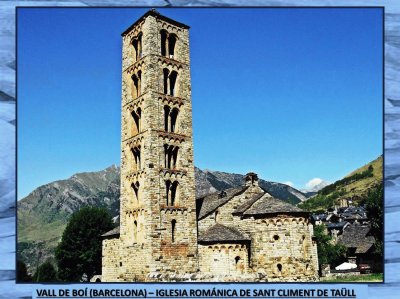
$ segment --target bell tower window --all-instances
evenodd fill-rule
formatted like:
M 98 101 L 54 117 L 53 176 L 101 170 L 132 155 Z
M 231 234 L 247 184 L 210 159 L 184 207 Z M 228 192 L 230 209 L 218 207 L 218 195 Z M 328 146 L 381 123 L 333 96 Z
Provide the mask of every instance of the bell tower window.
M 141 71 L 140 71 L 136 74 L 132 75 L 131 80 L 132 78 L 131 87 L 131 95 L 133 99 L 134 99 L 140 96 L 141 94 Z
M 132 111 L 131 113 L 132 125 L 132 136 L 136 135 L 141 132 L 141 110 L 139 107 L 136 111 Z
M 176 96 L 176 84 L 178 75 L 179 74 L 175 71 L 170 72 L 167 68 L 164 68 L 163 71 L 163 90 L 164 94 L 170 95 L 172 96 Z
M 174 206 L 178 204 L 178 187 L 179 183 L 176 181 L 172 182 L 169 180 L 168 180 L 165 182 L 166 186 L 166 205 L 169 206 Z
M 134 202 L 139 203 L 139 189 L 140 185 L 139 182 L 135 182 L 137 183 L 132 183 L 131 186 L 132 191 L 134 200 Z
M 131 150 L 133 161 L 132 169 L 137 171 L 141 169 L 141 153 L 140 146 L 139 146 L 131 149 Z
M 178 154 L 179 147 L 166 144 L 164 144 L 164 167 L 170 169 L 175 169 L 176 167 L 177 162 Z

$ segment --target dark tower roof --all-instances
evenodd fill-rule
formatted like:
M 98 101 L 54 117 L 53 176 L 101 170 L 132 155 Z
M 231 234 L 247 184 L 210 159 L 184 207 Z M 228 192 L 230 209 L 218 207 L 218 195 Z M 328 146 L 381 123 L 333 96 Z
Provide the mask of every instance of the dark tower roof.
M 121 35 L 122 36 L 126 35 L 127 33 L 131 31 L 133 27 L 134 27 L 140 22 L 144 19 L 149 16 L 152 16 L 156 18 L 167 22 L 181 28 L 187 29 L 191 28 L 189 26 L 174 20 L 162 15 L 155 9 L 152 9 L 147 12 L 134 23 L 125 30 Z

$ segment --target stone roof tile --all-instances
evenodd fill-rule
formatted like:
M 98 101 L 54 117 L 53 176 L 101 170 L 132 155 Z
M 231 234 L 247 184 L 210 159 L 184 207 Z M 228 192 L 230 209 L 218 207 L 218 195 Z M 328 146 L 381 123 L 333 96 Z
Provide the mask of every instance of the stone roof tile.
M 198 237 L 198 242 L 213 243 L 225 243 L 245 241 L 250 241 L 250 238 L 235 228 L 222 225 L 218 223 L 208 229 L 202 234 Z
M 222 191 L 226 193 L 221 194 L 221 191 L 216 192 L 197 199 L 198 217 L 199 220 L 204 218 L 214 211 L 219 207 L 226 203 L 234 197 L 244 192 L 248 187 L 244 186 L 239 187 L 231 188 Z
M 369 234 L 370 230 L 370 227 L 365 225 L 352 225 L 343 231 L 343 233 L 338 239 L 338 243 L 342 244 L 348 248 L 356 248 L 356 253 L 366 253 L 373 245 L 375 241 L 374 237 Z

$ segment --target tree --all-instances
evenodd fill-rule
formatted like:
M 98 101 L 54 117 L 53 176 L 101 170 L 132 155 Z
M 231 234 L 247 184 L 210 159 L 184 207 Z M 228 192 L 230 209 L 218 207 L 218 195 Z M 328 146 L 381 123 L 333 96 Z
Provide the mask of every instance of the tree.
M 383 254 L 383 211 L 383 183 L 381 183 L 370 191 L 365 202 L 367 215 L 370 220 L 371 224 L 371 228 L 370 232 L 375 238 L 375 254 L 382 256 Z
M 17 282 L 31 282 L 32 280 L 31 276 L 27 273 L 27 269 L 26 265 L 23 261 L 19 260 L 17 260 Z
M 342 263 L 345 259 L 347 250 L 346 247 L 340 244 L 333 244 L 331 236 L 325 233 L 326 230 L 324 225 L 316 225 L 314 228 L 314 235 L 316 239 L 317 245 L 319 265 L 326 264 L 336 265 Z
M 67 281 L 81 281 L 84 274 L 89 278 L 96 274 L 101 273 L 101 264 L 102 250 L 101 235 L 113 228 L 112 218 L 106 210 L 102 208 L 92 208 L 86 207 L 73 214 L 63 233 L 61 241 L 56 249 L 55 255 L 58 266 L 58 275 L 60 280 Z
M 57 276 L 57 272 L 55 268 L 52 263 L 48 260 L 47 261 L 39 266 L 33 277 L 33 282 L 54 282 L 58 281 Z

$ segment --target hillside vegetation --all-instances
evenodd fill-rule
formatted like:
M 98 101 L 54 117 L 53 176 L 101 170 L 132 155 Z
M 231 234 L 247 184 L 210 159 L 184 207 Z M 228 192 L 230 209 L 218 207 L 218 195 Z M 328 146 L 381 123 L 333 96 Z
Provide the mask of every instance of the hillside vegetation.
M 340 200 L 345 199 L 350 199 L 353 201 L 353 205 L 359 205 L 363 203 L 369 192 L 382 182 L 383 178 L 383 159 L 381 155 L 375 160 L 350 173 L 350 174 L 334 183 L 327 186 L 322 189 L 315 195 L 299 205 L 299 207 L 309 211 L 325 210 L 328 208 L 339 204 Z

